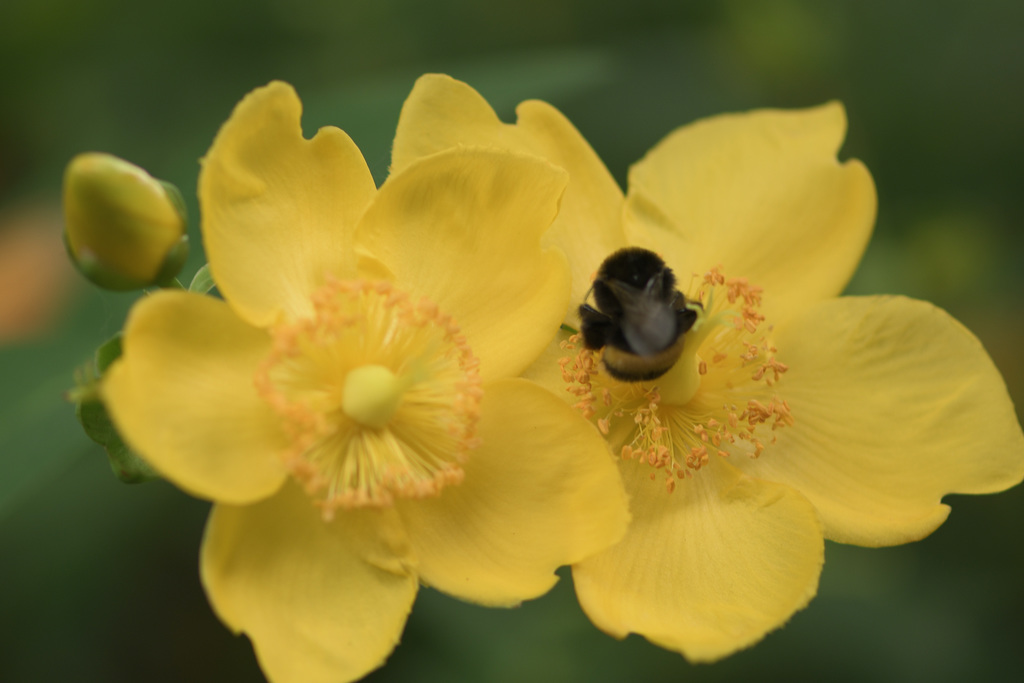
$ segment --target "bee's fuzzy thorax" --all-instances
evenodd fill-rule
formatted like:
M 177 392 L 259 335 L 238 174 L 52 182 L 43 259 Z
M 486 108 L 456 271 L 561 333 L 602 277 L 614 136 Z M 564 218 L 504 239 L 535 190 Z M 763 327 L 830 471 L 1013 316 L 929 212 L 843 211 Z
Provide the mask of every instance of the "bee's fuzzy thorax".
M 671 269 L 655 253 L 639 248 L 627 248 L 615 252 L 601 264 L 591 290 L 596 308 L 584 302 L 580 307 L 581 330 L 585 346 L 592 350 L 605 349 L 604 364 L 611 375 L 624 381 L 643 381 L 659 377 L 669 370 L 681 352 L 680 338 L 693 324 L 697 314 L 687 308 L 685 297 L 675 287 L 676 279 Z

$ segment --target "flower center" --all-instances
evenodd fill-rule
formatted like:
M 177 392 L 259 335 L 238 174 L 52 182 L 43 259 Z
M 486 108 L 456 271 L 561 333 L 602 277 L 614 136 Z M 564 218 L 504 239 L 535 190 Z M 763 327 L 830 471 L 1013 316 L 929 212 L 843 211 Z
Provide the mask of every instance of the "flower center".
M 390 369 L 380 365 L 365 365 L 352 370 L 345 376 L 342 400 L 342 409 L 344 414 L 366 427 L 383 428 L 388 424 L 400 405 L 406 386 Z
M 460 483 L 467 452 L 476 445 L 475 431 L 481 395 L 478 365 L 457 325 L 430 300 L 415 301 L 388 282 L 330 281 L 313 295 L 314 312 L 310 318 L 278 324 L 271 331 L 274 346 L 255 376 L 256 388 L 281 417 L 292 444 L 282 455 L 285 464 L 329 520 L 336 508 L 380 507 L 392 504 L 395 497 L 417 498 L 437 495 L 445 485 Z
M 795 424 L 788 403 L 778 395 L 776 385 L 789 367 L 775 359 L 777 351 L 770 338 L 772 329 L 760 312 L 763 291 L 742 278 L 726 279 L 716 267 L 692 283 L 686 299 L 701 303 L 697 321 L 684 337 L 683 353 L 670 371 L 656 380 L 632 383 L 619 382 L 602 371 L 596 352 L 585 349 L 576 334 L 562 345 L 576 354 L 559 360 L 569 391 L 579 398 L 575 407 L 595 422 L 622 460 L 637 461 L 652 466 L 651 480 L 658 480 L 658 472 L 663 472 L 667 491 L 673 491 L 677 481 L 691 477 L 714 457 L 743 454 L 756 459 L 775 441 L 774 430 Z

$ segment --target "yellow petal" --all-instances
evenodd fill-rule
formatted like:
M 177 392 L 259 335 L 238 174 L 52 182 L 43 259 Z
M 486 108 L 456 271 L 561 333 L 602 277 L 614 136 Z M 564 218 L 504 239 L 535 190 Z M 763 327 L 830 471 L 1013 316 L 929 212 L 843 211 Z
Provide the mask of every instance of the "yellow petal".
M 561 328 L 556 335 L 532 364 L 523 371 L 520 376 L 543 387 L 570 405 L 575 405 L 580 399 L 568 391 L 572 386 L 564 380 L 560 360 L 566 357 L 570 357 L 577 352 L 563 348 L 562 343 L 567 343 L 571 333 Z
M 482 379 L 517 375 L 537 356 L 559 328 L 569 297 L 569 273 L 562 253 L 540 248 L 540 236 L 555 216 L 566 179 L 565 172 L 536 158 L 487 150 L 452 150 L 419 160 L 386 181 L 360 224 L 356 238 L 360 251 L 359 269 L 367 277 L 393 277 L 416 296 L 426 296 L 457 321 L 480 361 Z
M 166 478 L 198 497 L 241 504 L 267 497 L 279 487 L 286 476 L 278 454 L 287 444 L 275 414 L 257 394 L 252 381 L 257 367 L 271 347 L 267 335 L 240 320 L 223 301 L 182 292 L 161 291 L 136 303 L 127 321 L 123 341 L 123 355 L 103 378 L 102 397 L 116 426 L 129 445 Z
M 332 127 L 323 127 L 311 141 L 303 138 L 300 122 L 301 104 L 294 90 L 286 83 L 274 82 L 249 94 L 237 106 L 229 120 L 222 127 L 203 162 L 199 185 L 204 244 L 213 276 L 221 292 L 247 321 L 259 327 L 270 323 L 279 309 L 289 315 L 305 314 L 310 311 L 309 294 L 322 284 L 326 272 L 345 278 L 351 274 L 352 230 L 376 190 L 371 175 L 357 147 L 343 131 Z
M 588 422 L 551 394 L 523 380 L 502 380 L 486 387 L 479 431 L 483 444 L 471 452 L 462 484 L 445 488 L 438 498 L 402 502 L 399 508 L 419 560 L 422 581 L 459 598 L 484 604 L 508 606 L 545 593 L 558 580 L 553 571 L 559 566 L 574 563 L 611 545 L 624 535 L 628 521 L 625 498 L 617 472 L 602 438 Z
M 1003 380 L 977 339 L 945 312 L 928 303 L 899 297 L 848 297 L 819 304 L 777 331 L 778 358 L 790 366 L 778 388 L 791 407 L 796 425 L 778 431 L 778 443 L 757 460 L 744 462 L 746 472 L 798 488 L 818 509 L 830 539 L 870 546 L 890 545 L 920 539 L 945 521 L 950 509 L 939 501 L 947 493 L 989 493 L 1006 489 L 1024 479 L 1024 439 Z
M 711 118 L 677 130 L 652 149 L 630 172 L 625 221 L 629 242 L 659 252 L 685 285 L 693 272 L 701 274 L 720 263 L 727 277 L 743 277 L 765 289 L 765 311 L 775 323 L 818 300 L 838 295 L 848 282 L 866 247 L 875 217 L 876 199 L 872 178 L 858 160 L 839 164 L 835 156 L 845 134 L 846 120 L 842 105 L 834 103 L 813 109 L 786 112 L 768 110 Z
M 743 476 L 724 461 L 714 461 L 689 480 L 680 481 L 672 494 L 667 493 L 660 472 L 656 482 L 648 479 L 652 470 L 645 464 L 627 461 L 621 465 L 634 519 L 625 539 L 608 551 L 575 565 L 573 575 L 579 602 L 594 624 L 619 639 L 634 631 L 661 646 L 683 653 L 691 661 L 713 661 L 754 643 L 779 626 L 814 596 L 823 560 L 823 533 L 812 506 L 793 489 Z
M 392 158 L 393 172 L 402 169 L 418 158 L 458 145 L 494 148 L 539 156 L 568 171 L 570 178 L 557 218 L 544 238 L 544 244 L 558 246 L 568 255 L 573 275 L 570 308 L 566 321 L 574 325 L 577 321 L 575 309 L 583 299 L 594 273 L 607 255 L 626 245 L 621 225 L 622 191 L 592 148 L 560 111 L 541 101 L 525 101 L 517 109 L 517 124 L 503 124 L 488 103 L 468 85 L 444 75 L 428 74 L 419 79 L 403 107 L 394 143 Z
M 408 546 L 393 510 L 339 511 L 333 522 L 327 523 L 299 488 L 289 483 L 275 497 L 248 507 L 216 505 L 207 524 L 201 554 L 201 577 L 212 605 L 222 620 L 234 631 L 249 635 L 260 663 L 269 680 L 279 683 L 333 683 L 356 680 L 381 665 L 398 641 L 418 588 L 416 578 L 409 566 Z

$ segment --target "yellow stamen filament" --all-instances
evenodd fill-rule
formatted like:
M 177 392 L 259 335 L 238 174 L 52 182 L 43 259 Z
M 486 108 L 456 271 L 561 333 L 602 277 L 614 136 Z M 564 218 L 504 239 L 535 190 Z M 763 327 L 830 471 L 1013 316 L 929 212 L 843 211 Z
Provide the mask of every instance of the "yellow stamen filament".
M 584 348 L 577 334 L 561 345 L 570 354 L 559 361 L 567 390 L 576 397 L 576 406 L 586 417 L 594 419 L 599 430 L 616 446 L 621 459 L 641 462 L 653 468 L 651 478 L 656 481 L 659 470 L 664 475 L 666 491 L 674 491 L 677 480 L 687 479 L 709 464 L 713 457 L 726 458 L 737 453 L 759 458 L 774 441 L 773 431 L 796 424 L 789 405 L 774 389 L 789 367 L 774 357 L 778 350 L 770 342 L 770 330 L 760 309 L 764 291 L 742 278 L 726 279 L 717 267 L 694 279 L 686 298 L 702 303 L 695 326 L 686 334 L 683 356 L 665 376 L 651 382 L 627 383 L 617 381 L 603 373 L 595 353 Z
M 396 497 L 416 498 L 437 495 L 444 486 L 461 482 L 466 453 L 478 443 L 475 434 L 481 396 L 479 365 L 454 321 L 429 300 L 415 301 L 388 282 L 342 282 L 331 280 L 313 296 L 314 312 L 310 318 L 282 323 L 272 328 L 273 348 L 254 378 L 256 388 L 281 417 L 292 444 L 282 455 L 284 464 L 329 519 L 337 508 L 390 506 Z

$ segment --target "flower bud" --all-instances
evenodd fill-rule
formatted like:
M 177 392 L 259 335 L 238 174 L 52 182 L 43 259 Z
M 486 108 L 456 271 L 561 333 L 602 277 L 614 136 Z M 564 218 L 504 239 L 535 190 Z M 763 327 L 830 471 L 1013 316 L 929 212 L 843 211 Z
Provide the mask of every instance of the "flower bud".
M 64 177 L 65 242 L 70 256 L 80 271 L 91 281 L 103 288 L 122 291 L 169 283 L 182 267 L 188 252 L 185 209 L 180 193 L 174 186 L 153 178 L 141 168 L 109 154 L 91 152 L 78 155 L 67 166 Z
M 98 389 L 100 379 L 112 363 L 120 357 L 122 350 L 120 332 L 108 340 L 97 349 L 91 362 L 76 373 L 76 385 L 68 394 L 68 398 L 76 405 L 76 415 L 87 436 L 104 447 L 112 470 L 118 479 L 126 483 L 141 483 L 160 478 L 152 467 L 125 444 L 109 416 L 106 406 L 102 403 Z

